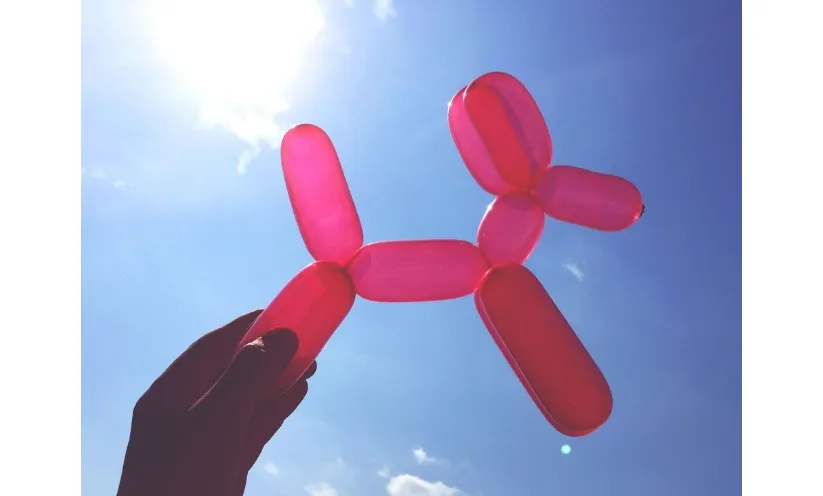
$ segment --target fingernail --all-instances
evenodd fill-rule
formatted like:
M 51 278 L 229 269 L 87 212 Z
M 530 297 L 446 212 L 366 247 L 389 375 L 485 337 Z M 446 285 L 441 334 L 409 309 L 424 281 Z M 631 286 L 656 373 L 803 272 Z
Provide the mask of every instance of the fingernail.
M 299 340 L 296 334 L 291 329 L 277 329 L 261 337 L 266 352 L 271 353 L 281 359 L 290 360 L 296 354 L 299 344 Z

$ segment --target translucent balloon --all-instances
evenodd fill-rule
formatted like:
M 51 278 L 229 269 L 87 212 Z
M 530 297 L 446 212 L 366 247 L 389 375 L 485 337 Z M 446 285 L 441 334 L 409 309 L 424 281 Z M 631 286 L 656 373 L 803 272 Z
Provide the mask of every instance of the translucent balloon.
M 447 116 L 450 132 L 460 155 L 471 175 L 482 188 L 493 195 L 502 195 L 514 188 L 500 176 L 492 159 L 470 121 L 464 105 L 463 96 L 465 88 L 456 93 L 449 104 Z
M 608 174 L 600 173 L 572 166 L 553 166 L 545 174 L 536 186 L 536 196 L 546 214 L 558 220 L 604 231 L 620 231 L 633 225 L 642 213 L 643 205 L 641 194 L 634 184 L 623 178 Z
M 386 241 L 366 245 L 354 255 L 347 268 L 358 295 L 368 300 L 384 302 L 416 302 L 455 299 L 472 293 L 489 267 L 479 248 L 466 241 L 458 240 L 415 240 L 411 241 Z
M 252 341 L 265 334 L 279 328 L 287 328 L 295 332 L 299 339 L 299 347 L 296 355 L 286 370 L 276 379 L 273 389 L 282 392 L 288 389 L 301 377 L 316 358 L 330 337 L 342 322 L 352 307 L 355 299 L 354 288 L 345 270 L 336 264 L 325 262 L 315 262 L 298 273 L 283 289 L 255 321 L 242 341 L 241 346 Z
M 571 436 L 586 435 L 605 423 L 612 411 L 612 396 L 609 386 L 598 367 L 539 281 L 529 270 L 519 264 L 493 268 L 481 282 L 475 301 L 482 319 L 525 387 L 549 421 L 564 434 Z
M 541 175 L 550 165 L 552 156 L 552 141 L 542 113 L 529 92 L 516 78 L 504 73 L 496 72 L 483 75 L 471 83 L 464 92 L 464 103 L 474 129 L 491 157 L 500 176 L 513 186 L 527 190 L 534 186 Z
M 497 198 L 491 203 L 480 223 L 477 235 L 477 244 L 492 266 L 504 265 L 514 263 L 523 263 L 528 257 L 536 245 L 543 231 L 545 216 L 542 209 L 531 196 L 525 193 L 515 192 Z
M 281 159 L 287 190 L 300 232 L 310 254 L 318 261 L 329 261 L 344 265 L 363 244 L 363 230 L 335 149 L 330 139 L 323 130 L 313 125 L 303 124 L 290 129 L 283 138 L 281 146 Z
M 383 302 L 408 302 L 449 300 L 473 294 L 477 310 L 488 331 L 539 410 L 558 431 L 569 436 L 584 436 L 600 427 L 612 412 L 612 394 L 602 373 L 537 278 L 521 264 L 529 257 L 544 229 L 545 215 L 605 231 L 624 229 L 634 223 L 644 210 L 638 189 L 626 179 L 568 166 L 551 166 L 553 147 L 546 123 L 534 99 L 516 78 L 500 72 L 481 76 L 453 97 L 447 112 L 450 133 L 471 175 L 485 191 L 497 196 L 486 211 L 477 232 L 477 246 L 462 240 L 383 241 L 363 246 L 363 230 L 334 146 L 323 130 L 307 123 L 288 130 L 281 145 L 282 164 L 289 197 L 302 237 L 315 261 L 294 277 L 255 322 L 243 340 L 245 344 L 276 328 L 291 328 L 300 339 L 298 354 L 273 388 L 284 392 L 306 371 L 353 306 L 357 294 L 366 299 Z
M 475 305 L 478 310 L 478 314 L 489 332 L 493 340 L 500 350 L 524 388 L 540 411 L 553 427 L 563 433 L 562 426 L 557 426 L 551 416 L 545 408 L 521 370 L 518 363 L 506 346 L 502 338 L 488 318 L 480 301 L 480 296 L 478 292 L 474 292 L 474 301 Z

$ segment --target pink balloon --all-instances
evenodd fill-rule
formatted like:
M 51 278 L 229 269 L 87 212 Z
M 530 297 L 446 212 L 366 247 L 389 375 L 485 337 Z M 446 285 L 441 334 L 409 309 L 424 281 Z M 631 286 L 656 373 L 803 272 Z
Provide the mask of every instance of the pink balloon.
M 368 300 L 384 302 L 416 302 L 455 299 L 471 294 L 489 267 L 479 248 L 466 241 L 458 240 L 417 240 L 413 241 L 388 241 L 369 244 L 358 251 L 347 266 L 357 294 Z
M 464 92 L 464 103 L 474 129 L 491 157 L 500 176 L 513 186 L 528 190 L 536 184 L 541 175 L 550 165 L 552 157 L 552 141 L 542 113 L 529 92 L 517 79 L 505 73 L 493 72 L 482 76 L 471 83 Z
M 479 247 L 492 266 L 496 266 L 514 263 L 520 264 L 526 260 L 533 250 L 542 234 L 545 221 L 545 216 L 541 207 L 529 194 L 518 192 L 513 192 L 495 199 L 490 205 L 481 221 L 477 235 L 477 242 Z
M 584 435 L 593 431 L 606 422 L 611 413 L 613 401 L 609 386 L 598 367 L 539 281 L 529 270 L 519 264 L 493 268 L 484 278 L 476 295 L 475 302 L 482 319 L 526 389 L 550 422 L 561 432 L 570 436 Z
M 465 87 L 455 94 L 449 104 L 447 116 L 450 132 L 460 155 L 473 178 L 484 190 L 494 195 L 502 195 L 514 188 L 502 178 L 498 172 L 492 159 L 470 121 L 465 109 L 463 97 Z
M 604 231 L 618 231 L 631 227 L 640 216 L 643 208 L 642 196 L 636 186 L 624 178 L 570 166 L 553 166 L 546 173 L 536 187 L 536 196 L 546 214 L 558 220 Z
M 535 275 L 522 266 L 541 236 L 546 214 L 561 220 L 608 231 L 629 228 L 644 211 L 639 190 L 623 178 L 567 166 L 552 166 L 552 141 L 542 114 L 531 95 L 517 79 L 505 73 L 489 73 L 477 79 L 453 97 L 447 113 L 450 133 L 471 175 L 485 191 L 498 196 L 489 206 L 478 228 L 476 245 L 460 240 L 384 241 L 363 246 L 363 230 L 333 144 L 324 131 L 314 125 L 303 124 L 286 132 L 281 147 L 282 164 L 289 197 L 302 237 L 315 262 L 295 276 L 252 325 L 243 341 L 243 345 L 277 328 L 291 328 L 300 339 L 297 356 L 272 388 L 282 393 L 305 373 L 352 307 L 357 294 L 368 300 L 387 302 L 435 301 L 459 298 L 474 292 L 475 305 L 486 328 L 537 407 L 558 431 L 569 436 L 583 436 L 599 428 L 612 413 L 612 395 L 604 376 Z
M 596 429 L 578 430 L 569 429 L 557 423 L 546 409 L 527 379 L 516 360 L 506 346 L 502 338 L 488 318 L 484 311 L 480 299 L 479 292 L 474 292 L 474 302 L 482 321 L 488 330 L 491 336 L 526 391 L 536 406 L 547 420 L 558 432 L 571 437 L 578 437 L 586 435 L 594 431 Z
M 332 334 L 337 329 L 351 309 L 355 299 L 355 292 L 349 277 L 343 268 L 335 264 L 327 262 L 316 262 L 307 266 L 292 279 L 254 322 L 241 342 L 241 346 L 250 342 L 275 329 L 284 328 L 290 329 L 298 335 L 299 347 L 296 355 L 286 370 L 276 380 L 273 389 L 283 393 L 301 377 L 316 358 Z
M 284 136 L 281 146 L 281 160 L 288 193 L 299 229 L 310 254 L 318 261 L 329 261 L 344 265 L 363 244 L 363 230 L 334 146 L 324 131 L 315 125 L 301 124 L 289 130 Z

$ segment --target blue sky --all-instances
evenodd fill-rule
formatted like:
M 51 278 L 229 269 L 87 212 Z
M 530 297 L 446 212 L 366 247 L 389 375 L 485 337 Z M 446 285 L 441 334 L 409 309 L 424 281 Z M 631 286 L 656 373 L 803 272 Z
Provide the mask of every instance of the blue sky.
M 360 300 L 321 354 L 308 398 L 265 451 L 250 475 L 247 494 L 439 496 L 465 495 L 728 495 L 741 491 L 740 26 L 739 2 L 699 0 L 600 0 L 499 2 L 490 0 L 365 1 L 306 0 L 289 23 L 275 10 L 253 14 L 204 13 L 184 2 L 175 16 L 172 1 L 121 2 L 90 0 L 83 3 L 82 378 L 83 494 L 108 496 L 116 489 L 134 401 L 171 360 L 201 333 L 266 303 L 309 261 L 286 198 L 276 144 L 278 133 L 294 123 L 311 122 L 324 128 L 336 145 L 369 242 L 389 239 L 456 238 L 471 240 L 490 197 L 474 183 L 459 158 L 446 126 L 446 105 L 454 92 L 482 73 L 501 69 L 516 76 L 530 89 L 546 117 L 554 141 L 555 161 L 626 176 L 642 190 L 648 209 L 639 224 L 621 233 L 601 233 L 548 220 L 542 239 L 527 265 L 543 282 L 602 369 L 614 392 L 614 415 L 600 430 L 582 439 L 567 439 L 551 428 L 523 390 L 477 316 L 471 299 L 421 304 L 380 304 Z M 243 2 L 234 5 L 291 7 L 292 1 Z M 214 33 L 241 33 L 227 41 Z

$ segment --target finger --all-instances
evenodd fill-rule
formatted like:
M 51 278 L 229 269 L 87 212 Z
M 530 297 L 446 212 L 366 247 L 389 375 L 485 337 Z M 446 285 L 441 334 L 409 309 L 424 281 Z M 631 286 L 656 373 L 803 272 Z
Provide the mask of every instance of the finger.
M 225 372 L 215 384 L 192 409 L 192 414 L 201 418 L 208 425 L 200 425 L 204 432 L 208 432 L 212 428 L 227 432 L 237 432 L 240 428 L 243 433 L 259 399 L 263 396 L 265 385 L 271 383 L 275 377 L 285 369 L 297 351 L 299 343 L 296 335 L 292 330 L 282 329 L 265 335 L 257 340 L 242 347 L 234 360 Z
M 247 471 L 239 474 L 233 491 L 229 493 L 229 496 L 242 496 L 245 494 L 245 490 L 247 483 Z
M 277 397 L 286 393 L 280 389 L 280 385 L 275 381 L 270 381 L 265 387 L 265 393 L 261 397 L 275 396 Z M 317 369 L 317 364 L 315 360 L 309 367 L 295 384 L 300 381 L 304 381 L 309 379 L 316 373 Z
M 251 325 L 263 310 L 256 310 L 242 316 L 223 326 L 206 334 L 197 340 L 170 365 L 147 390 L 138 402 L 140 408 L 168 413 L 184 413 L 215 384 L 231 362 L 238 344 Z
M 269 395 L 259 402 L 248 425 L 248 434 L 243 456 L 244 464 L 243 469 L 247 472 L 254 464 L 260 455 L 264 447 L 283 424 L 286 419 L 296 410 L 305 397 L 308 391 L 308 384 L 306 380 L 302 379 L 280 396 Z
M 304 374 L 301 380 L 307 380 L 313 376 L 316 372 L 317 370 L 317 361 L 313 362 L 312 363 Z
M 236 486 L 231 496 L 240 496 L 244 495 L 247 479 L 247 474 L 258 459 L 264 447 L 282 425 L 285 418 L 291 415 L 307 393 L 307 380 L 317 372 L 317 363 L 313 362 L 298 382 L 285 393 L 274 393 L 270 396 L 263 399 L 255 409 L 255 412 L 249 425 L 248 440 L 240 459 L 240 469 Z

